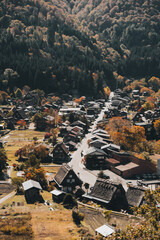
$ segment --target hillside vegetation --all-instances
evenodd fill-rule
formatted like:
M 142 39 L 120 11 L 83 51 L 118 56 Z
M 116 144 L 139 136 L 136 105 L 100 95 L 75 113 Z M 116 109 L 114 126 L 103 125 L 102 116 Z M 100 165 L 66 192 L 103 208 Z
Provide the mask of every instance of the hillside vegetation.
M 136 78 L 158 76 L 160 69 L 159 59 L 160 51 L 160 24 L 159 20 L 160 14 L 160 2 L 157 0 L 137 0 L 133 1 L 115 0 L 56 0 L 2 0 L 0 3 L 0 71 L 1 87 L 5 90 L 9 87 L 11 91 L 14 86 L 21 87 L 25 85 L 29 85 L 33 88 L 41 88 L 48 92 L 57 92 L 62 93 L 67 92 L 72 93 L 75 89 L 80 94 L 92 95 L 93 96 L 102 91 L 104 86 L 109 85 L 113 90 L 116 86 L 115 72 L 128 78 Z

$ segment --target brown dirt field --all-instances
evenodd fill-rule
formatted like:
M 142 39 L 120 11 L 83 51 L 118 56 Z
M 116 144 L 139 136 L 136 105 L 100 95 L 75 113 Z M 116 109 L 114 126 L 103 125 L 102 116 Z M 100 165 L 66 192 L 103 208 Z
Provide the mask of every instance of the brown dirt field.
M 85 222 L 88 226 L 92 234 L 96 233 L 95 232 L 94 230 L 102 225 L 106 223 L 112 226 L 122 229 L 126 227 L 128 225 L 132 223 L 134 224 L 134 223 L 138 222 L 138 219 L 136 217 L 129 215 L 122 214 L 117 212 L 114 212 L 112 211 L 109 219 L 105 218 L 102 214 L 102 213 L 96 210 L 89 208 L 81 207 L 80 210 L 85 216 L 84 220 Z
M 62 210 L 57 210 L 50 212 L 39 212 L 39 211 L 32 213 L 32 218 L 31 222 L 35 240 L 63 240 L 80 239 L 77 232 L 77 226 L 73 223 L 72 216 L 72 212 L 68 210 L 64 209 Z
M 45 200 L 49 200 L 52 205 L 51 207 L 55 210 L 54 211 L 50 211 L 50 206 L 42 204 L 27 204 L 25 200 L 24 195 L 16 195 L 12 197 L 6 201 L 0 207 L 0 215 L 2 215 L 6 213 L 8 216 L 12 215 L 15 213 L 23 214 L 24 213 L 31 213 L 32 220 L 31 218 L 30 222 L 34 235 L 33 239 L 38 240 L 64 240 L 76 240 L 80 239 L 78 231 L 79 228 L 73 223 L 72 216 L 72 211 L 70 210 L 64 209 L 62 205 L 60 204 L 54 203 L 52 200 L 52 196 L 49 192 L 43 191 L 42 195 L 44 199 Z M 11 206 L 13 202 L 15 202 L 15 206 Z M 22 204 L 20 205 L 22 206 L 18 206 L 18 203 Z M 3 206 L 5 206 L 5 209 L 2 209 Z

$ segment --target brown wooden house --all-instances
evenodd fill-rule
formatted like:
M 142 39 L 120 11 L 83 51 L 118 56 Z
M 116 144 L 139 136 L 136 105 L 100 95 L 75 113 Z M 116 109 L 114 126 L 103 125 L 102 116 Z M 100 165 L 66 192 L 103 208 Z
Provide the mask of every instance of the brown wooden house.
M 41 195 L 40 194 L 40 190 L 42 190 L 42 188 L 39 183 L 39 182 L 33 180 L 30 180 L 23 182 L 22 185 L 24 189 L 25 193 L 25 197 L 26 201 L 28 204 L 32 204 L 36 202 L 44 202 L 44 201 Z
M 122 185 L 122 184 L 108 180 L 98 178 L 90 193 L 83 195 L 84 197 L 85 198 L 101 204 L 105 206 L 109 209 L 121 211 L 119 210 L 123 209 L 127 209 L 128 207 L 127 199 L 126 198 L 125 191 Z
M 52 152 L 51 155 L 53 162 L 59 163 L 68 162 L 70 160 L 70 156 L 69 151 L 65 144 L 62 141 L 61 143 L 57 143 Z
M 79 186 L 81 187 L 83 182 L 82 182 L 73 170 L 68 164 L 63 164 L 57 173 L 54 179 L 54 180 L 56 184 L 57 188 L 65 192 L 72 192 L 77 188 L 75 187 Z
M 88 169 L 105 169 L 106 167 L 106 160 L 105 162 L 107 155 L 103 150 L 93 147 L 90 147 L 86 152 L 84 155 L 85 160 L 85 164 Z

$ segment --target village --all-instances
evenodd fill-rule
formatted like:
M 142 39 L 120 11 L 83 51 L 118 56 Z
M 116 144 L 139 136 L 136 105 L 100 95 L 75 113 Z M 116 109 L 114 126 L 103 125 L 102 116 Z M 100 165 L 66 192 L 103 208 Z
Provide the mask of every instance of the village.
M 159 139 L 159 133 L 154 123 L 160 119 L 160 110 L 158 100 L 153 110 L 146 110 L 142 107 L 149 93 L 134 89 L 130 94 L 118 89 L 113 92 L 109 91 L 107 96 L 94 100 L 84 96 L 77 98 L 67 94 L 56 97 L 54 93 L 45 94 L 40 90 L 32 90 L 25 89 L 25 93 L 21 96 L 16 98 L 9 97 L 5 99 L 5 104 L 0 106 L 0 130 L 1 138 L 0 145 L 2 153 L 6 158 L 6 166 L 1 170 L 0 189 L 0 213 L 4 221 L 14 210 L 17 214 L 31 212 L 33 233 L 36 239 L 93 239 L 97 236 L 106 238 L 118 229 L 122 229 L 130 221 L 137 223 L 138 219 L 133 216 L 132 207 L 140 207 L 145 201 L 145 193 L 147 189 L 156 190 L 160 184 L 160 154 L 156 152 L 151 144 Z M 54 221 L 58 224 L 62 221 L 66 217 L 63 237 L 56 229 L 51 227 Z M 81 233 L 77 231 L 74 221 L 79 225 L 82 221 Z M 40 231 L 41 225 L 45 225 L 44 229 Z M 59 213 L 61 221 L 58 222 Z M 42 216 L 47 218 L 39 220 Z M 91 218 L 96 219 L 91 222 Z

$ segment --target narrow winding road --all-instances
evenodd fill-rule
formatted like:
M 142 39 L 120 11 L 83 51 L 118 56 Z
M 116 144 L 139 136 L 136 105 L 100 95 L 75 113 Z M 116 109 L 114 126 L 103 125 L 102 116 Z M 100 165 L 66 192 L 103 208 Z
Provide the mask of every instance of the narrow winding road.
M 111 104 L 107 102 L 106 104 L 105 102 L 105 108 L 101 110 L 101 111 L 97 119 L 94 121 L 89 130 L 90 132 L 87 134 L 85 136 L 81 142 L 81 143 L 78 144 L 78 146 L 77 150 L 73 153 L 72 158 L 72 159 L 69 163 L 69 164 L 73 169 L 79 176 L 83 183 L 89 183 L 90 187 L 92 187 L 95 183 L 97 178 L 97 174 L 96 174 L 91 171 L 87 170 L 83 164 L 81 162 L 82 156 L 81 158 L 81 154 L 82 150 L 84 152 L 87 150 L 88 146 L 87 142 L 93 135 L 92 136 L 92 131 L 96 128 L 97 122 L 103 119 L 104 113 L 104 112 L 108 107 Z

